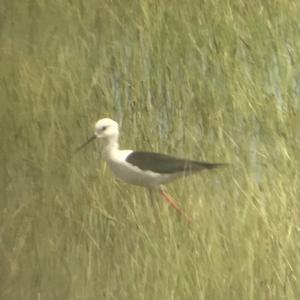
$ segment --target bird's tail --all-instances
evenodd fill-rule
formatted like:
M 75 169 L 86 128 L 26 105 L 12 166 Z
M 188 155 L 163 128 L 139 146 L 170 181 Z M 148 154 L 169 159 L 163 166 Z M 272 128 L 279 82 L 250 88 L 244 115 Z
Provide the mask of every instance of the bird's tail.
M 187 165 L 186 166 L 186 171 L 190 171 L 192 172 L 199 171 L 207 169 L 208 170 L 217 168 L 229 166 L 228 165 L 227 163 L 213 163 L 197 161 L 188 161 Z

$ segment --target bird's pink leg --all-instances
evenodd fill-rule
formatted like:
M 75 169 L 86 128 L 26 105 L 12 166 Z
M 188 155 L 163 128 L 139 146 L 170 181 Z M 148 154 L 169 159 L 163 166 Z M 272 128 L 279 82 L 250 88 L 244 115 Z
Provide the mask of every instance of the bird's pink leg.
M 191 223 L 191 219 L 188 217 L 186 213 L 182 211 L 175 201 L 171 196 L 161 189 L 159 191 L 160 193 L 164 198 L 172 207 L 176 209 L 177 212 L 185 217 L 188 223 Z

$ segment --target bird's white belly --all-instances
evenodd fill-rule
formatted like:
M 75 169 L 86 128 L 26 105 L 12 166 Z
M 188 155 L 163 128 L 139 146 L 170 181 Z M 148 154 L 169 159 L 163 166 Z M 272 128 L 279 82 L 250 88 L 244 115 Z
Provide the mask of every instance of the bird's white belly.
M 110 168 L 115 175 L 126 182 L 131 184 L 145 186 L 150 187 L 156 187 L 171 180 L 173 177 L 172 175 L 155 173 L 151 171 L 145 171 L 141 170 L 137 167 L 132 166 L 126 163 L 122 163 L 110 160 L 107 161 Z

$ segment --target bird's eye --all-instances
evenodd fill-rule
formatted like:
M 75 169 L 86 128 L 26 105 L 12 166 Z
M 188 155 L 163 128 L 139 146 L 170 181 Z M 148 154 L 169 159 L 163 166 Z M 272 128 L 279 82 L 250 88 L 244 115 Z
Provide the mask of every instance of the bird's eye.
M 102 132 L 103 131 L 108 127 L 106 126 L 102 126 L 101 130 L 102 128 Z

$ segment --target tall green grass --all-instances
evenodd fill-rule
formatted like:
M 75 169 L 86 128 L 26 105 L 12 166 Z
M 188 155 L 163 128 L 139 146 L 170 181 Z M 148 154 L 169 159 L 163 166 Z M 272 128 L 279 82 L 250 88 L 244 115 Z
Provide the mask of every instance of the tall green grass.
M 299 183 L 299 136 L 300 56 L 299 1 L 103 1 L 29 0 L 25 1 L 2 1 L 0 12 L 0 113 L 1 135 L 0 162 L 0 299 L 258 299 L 295 299 L 299 298 Z M 189 226 L 158 197 L 154 206 L 145 190 L 122 183 L 113 177 L 101 159 L 101 143 L 97 142 L 74 156 L 72 151 L 91 134 L 95 120 L 109 116 L 121 124 L 121 145 L 125 148 L 158 151 L 184 157 L 215 162 L 230 162 L 230 167 L 181 180 L 169 186 L 169 191 L 192 217 L 194 222 Z

